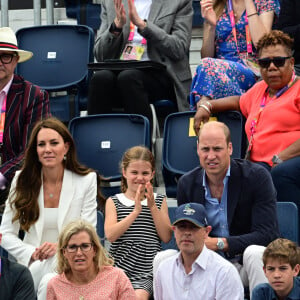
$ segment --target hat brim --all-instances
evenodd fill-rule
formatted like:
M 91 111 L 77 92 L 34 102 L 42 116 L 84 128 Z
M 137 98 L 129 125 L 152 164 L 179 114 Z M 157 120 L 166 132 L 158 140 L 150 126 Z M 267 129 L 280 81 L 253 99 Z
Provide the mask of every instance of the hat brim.
M 5 51 L 6 50 L 12 52 L 17 52 L 17 53 L 19 57 L 18 63 L 24 62 L 30 59 L 33 55 L 34 54 L 30 51 L 23 50 L 19 49 L 5 48 L 0 48 L 1 51 Z
M 186 217 L 184 218 L 182 218 L 178 219 L 171 224 L 174 226 L 181 221 L 188 221 L 192 223 L 196 226 L 200 228 L 202 227 L 206 227 L 207 226 L 201 223 L 196 221 L 196 220 Z

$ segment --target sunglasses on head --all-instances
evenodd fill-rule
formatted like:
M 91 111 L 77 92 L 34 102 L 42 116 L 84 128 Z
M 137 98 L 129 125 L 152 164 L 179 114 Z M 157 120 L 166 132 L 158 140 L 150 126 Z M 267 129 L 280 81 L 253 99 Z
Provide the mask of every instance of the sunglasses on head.
M 286 57 L 282 57 L 278 56 L 279 57 L 273 57 L 273 59 L 269 58 L 264 58 L 258 59 L 258 63 L 260 67 L 264 68 L 268 68 L 270 66 L 271 62 L 277 67 L 281 67 L 284 66 L 285 62 L 285 60 L 291 58 L 291 56 Z

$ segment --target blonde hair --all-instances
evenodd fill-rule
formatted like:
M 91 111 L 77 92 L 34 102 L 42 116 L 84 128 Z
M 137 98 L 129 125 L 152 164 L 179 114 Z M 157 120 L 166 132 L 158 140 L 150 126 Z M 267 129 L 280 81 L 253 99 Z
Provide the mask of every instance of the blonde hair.
M 113 259 L 110 257 L 108 253 L 101 244 L 95 228 L 88 222 L 80 219 L 80 220 L 73 221 L 66 225 L 63 229 L 59 236 L 57 258 L 57 271 L 59 274 L 72 272 L 72 271 L 68 262 L 64 255 L 64 250 L 72 236 L 81 232 L 86 232 L 89 236 L 94 249 L 96 254 L 93 259 L 94 260 L 94 264 L 97 269 L 101 270 L 101 267 L 113 265 L 114 263 Z
M 130 163 L 135 160 L 140 160 L 148 162 L 151 164 L 152 171 L 156 170 L 155 169 L 155 160 L 153 155 L 151 151 L 147 148 L 143 146 L 136 146 L 127 150 L 124 154 L 120 165 L 121 169 L 121 173 L 123 169 L 126 170 Z M 121 182 L 121 190 L 124 194 L 125 193 L 128 187 L 127 181 L 125 177 L 122 175 Z M 153 178 L 151 181 L 152 185 L 153 183 Z

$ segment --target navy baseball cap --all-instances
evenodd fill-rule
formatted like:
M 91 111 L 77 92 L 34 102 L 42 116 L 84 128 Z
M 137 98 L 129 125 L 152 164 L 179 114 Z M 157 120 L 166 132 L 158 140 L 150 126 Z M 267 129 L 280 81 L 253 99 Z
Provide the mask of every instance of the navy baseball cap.
M 178 207 L 175 212 L 175 220 L 172 225 L 176 225 L 178 222 L 183 221 L 188 221 L 192 223 L 198 227 L 204 227 L 208 226 L 206 211 L 203 205 L 202 204 L 194 203 L 186 203 L 188 204 L 183 204 Z

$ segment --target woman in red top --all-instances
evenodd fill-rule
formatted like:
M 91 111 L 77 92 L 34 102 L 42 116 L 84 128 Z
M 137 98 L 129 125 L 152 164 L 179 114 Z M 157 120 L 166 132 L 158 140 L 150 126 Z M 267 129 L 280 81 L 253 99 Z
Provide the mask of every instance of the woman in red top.
M 249 90 L 241 96 L 233 96 L 215 100 L 201 102 L 195 116 L 194 128 L 198 133 L 201 121 L 207 122 L 211 112 L 212 113 L 229 110 L 239 110 L 246 118 L 245 130 L 248 138 L 249 145 L 247 155 L 250 160 L 261 164 L 270 170 L 278 193 L 277 201 L 294 201 L 300 209 L 300 82 L 294 71 L 294 59 L 292 55 L 293 40 L 286 34 L 280 31 L 275 30 L 265 35 L 259 40 L 257 47 L 261 75 L 263 80 L 257 83 Z

